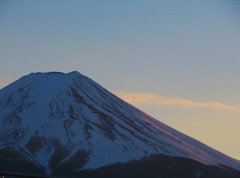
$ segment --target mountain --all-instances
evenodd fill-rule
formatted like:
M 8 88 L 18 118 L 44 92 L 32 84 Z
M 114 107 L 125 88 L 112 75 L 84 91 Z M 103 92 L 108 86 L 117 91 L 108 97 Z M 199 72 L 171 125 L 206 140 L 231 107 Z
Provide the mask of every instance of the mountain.
M 48 73 L 32 73 L 23 77 L 11 84 L 0 90 L 0 172 L 32 175 L 66 177 L 113 177 L 134 177 L 138 175 L 142 177 L 152 177 L 160 175 L 166 178 L 173 178 L 180 175 L 186 177 L 213 177 L 217 175 L 230 178 L 240 177 L 240 162 L 229 157 L 169 127 L 120 99 L 87 77 L 77 72 L 66 73 L 50 72 Z

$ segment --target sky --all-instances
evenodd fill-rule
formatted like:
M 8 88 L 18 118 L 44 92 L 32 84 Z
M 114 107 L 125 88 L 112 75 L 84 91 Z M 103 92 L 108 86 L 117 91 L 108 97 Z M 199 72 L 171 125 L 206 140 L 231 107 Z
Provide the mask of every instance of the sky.
M 5 86 L 23 76 L 33 72 L 42 72 L 57 71 L 68 72 L 76 70 L 94 80 L 115 94 L 162 122 L 230 156 L 240 160 L 240 99 L 239 95 L 240 87 L 240 49 L 240 23 L 239 18 L 240 3 L 236 0 L 203 0 L 199 1 L 193 0 L 123 0 L 119 1 L 109 0 L 50 0 L 0 0 L 0 88 Z

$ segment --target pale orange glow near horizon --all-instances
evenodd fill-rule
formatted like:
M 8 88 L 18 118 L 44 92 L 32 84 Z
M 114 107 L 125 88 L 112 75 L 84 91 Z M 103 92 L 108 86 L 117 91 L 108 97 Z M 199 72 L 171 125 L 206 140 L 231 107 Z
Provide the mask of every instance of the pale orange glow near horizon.
M 4 77 L 0 76 L 0 89 L 6 86 L 12 82 L 13 82 L 13 79 L 7 78 L 9 77 Z
M 240 135 L 239 127 L 240 123 L 239 117 L 240 115 L 240 111 L 238 106 L 236 106 L 218 102 L 197 102 L 189 99 L 185 99 L 176 97 L 171 97 L 161 96 L 149 93 L 137 92 L 133 92 L 113 91 L 117 96 L 140 109 L 150 115 L 162 122 L 174 128 L 179 131 L 192 137 L 208 145 L 213 148 L 234 158 L 240 160 L 240 154 L 238 150 L 240 149 L 240 140 L 238 136 Z

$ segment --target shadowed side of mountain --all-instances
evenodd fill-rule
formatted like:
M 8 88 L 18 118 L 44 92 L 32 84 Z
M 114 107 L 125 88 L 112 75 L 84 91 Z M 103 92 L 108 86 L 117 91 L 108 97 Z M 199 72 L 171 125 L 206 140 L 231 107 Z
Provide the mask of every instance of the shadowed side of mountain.
M 135 177 L 146 178 L 177 178 L 181 177 L 188 178 L 240 178 L 240 171 L 228 167 L 222 168 L 215 166 L 209 165 L 205 165 L 192 159 L 176 157 L 172 157 L 160 155 L 151 155 L 153 156 L 139 160 L 135 160 L 125 163 L 118 163 L 103 167 L 93 170 L 88 170 L 77 172 L 79 171 L 74 171 L 70 173 L 59 170 L 56 170 L 56 172 L 53 172 L 53 175 L 58 176 L 90 178 L 97 178 L 101 177 L 108 178 L 131 178 Z
M 177 178 L 181 177 L 188 178 L 240 178 L 240 171 L 228 167 L 222 168 L 218 167 L 209 165 L 205 165 L 196 161 L 186 158 L 165 156 L 163 155 L 152 155 L 152 156 L 138 160 L 133 160 L 126 163 L 118 163 L 106 166 L 96 169 L 80 171 L 74 170 L 68 165 L 62 166 L 57 168 L 53 171 L 51 176 L 44 176 L 44 170 L 36 167 L 30 163 L 25 162 L 18 157 L 21 164 L 17 164 L 17 168 L 20 172 L 19 174 L 15 173 L 17 175 L 5 174 L 7 178 L 19 178 L 17 177 L 26 178 L 30 176 L 24 176 L 29 174 L 34 175 L 39 178 L 43 177 L 54 178 L 74 178 L 78 177 L 85 178 L 98 178 L 102 177 L 107 178 L 132 178 L 136 177 L 143 178 Z M 6 172 L 12 172 L 9 170 L 9 166 L 14 166 L 13 169 L 17 169 L 13 162 L 8 165 L 0 165 L 7 168 Z M 23 172 L 27 172 L 28 174 L 23 175 Z M 8 154 L 8 151 L 5 152 Z M 19 155 L 15 154 L 17 156 Z
M 123 178 L 121 177 L 130 178 L 136 177 L 147 178 L 177 178 L 181 177 L 188 178 L 240 178 L 240 171 L 227 167 L 222 168 L 214 166 L 209 166 L 187 158 L 165 156 L 163 155 L 152 155 L 152 156 L 144 158 L 140 160 L 133 160 L 126 163 L 118 163 L 106 166 L 96 169 L 87 170 L 81 171 L 74 169 L 74 165 L 79 161 L 70 162 L 60 166 L 53 169 L 52 174 L 48 177 L 69 178 L 79 177 L 84 178 L 97 178 L 101 177 L 108 178 Z M 1 150 L 1 160 L 6 160 L 2 163 L 0 163 L 1 171 L 4 171 L 6 173 L 10 173 L 14 172 L 14 174 L 19 175 L 34 175 L 38 177 L 46 177 L 44 168 L 37 166 L 30 161 L 24 158 L 24 156 L 15 151 L 10 148 Z M 80 161 L 81 155 L 78 155 L 76 158 Z M 8 158 L 13 158 L 14 156 L 14 161 Z M 10 176 L 13 178 L 19 176 Z
M 11 148 L 7 147 L 9 148 L 7 148 L 0 150 L 0 169 L 1 167 L 0 173 L 10 173 L 18 175 L 18 174 L 21 175 L 42 175 L 42 177 L 45 173 L 45 170 L 39 165 L 34 164 L 33 162 L 25 158 L 25 156 Z

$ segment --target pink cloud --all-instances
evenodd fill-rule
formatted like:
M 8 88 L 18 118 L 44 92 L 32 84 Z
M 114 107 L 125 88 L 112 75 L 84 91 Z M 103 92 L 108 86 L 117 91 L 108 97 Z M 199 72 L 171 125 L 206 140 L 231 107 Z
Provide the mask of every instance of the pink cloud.
M 239 111 L 240 109 L 239 107 L 232 105 L 225 104 L 220 102 L 202 102 L 194 101 L 189 99 L 174 97 L 170 97 L 157 95 L 149 93 L 139 92 L 128 92 L 116 91 L 112 93 L 114 93 L 119 97 L 131 104 L 136 105 L 145 105 L 164 106 L 175 107 L 194 108 L 204 108 L 221 109 L 235 111 Z

